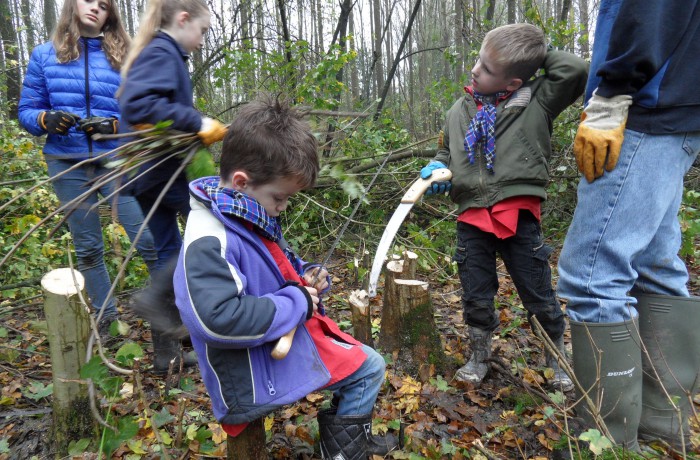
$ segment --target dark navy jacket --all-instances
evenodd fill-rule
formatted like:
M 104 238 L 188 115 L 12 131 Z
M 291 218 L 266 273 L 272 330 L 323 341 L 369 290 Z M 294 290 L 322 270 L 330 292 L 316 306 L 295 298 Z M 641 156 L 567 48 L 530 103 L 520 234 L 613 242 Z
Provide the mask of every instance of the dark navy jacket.
M 185 231 L 184 241 L 174 278 L 176 302 L 198 356 L 200 371 L 212 402 L 214 415 L 221 423 L 236 424 L 254 420 L 283 405 L 294 402 L 329 383 L 331 376 L 304 324 L 308 313 L 308 301 L 302 289 L 287 283 L 274 259 L 257 234 L 247 228 L 241 220 L 224 216 L 199 187 L 198 183 L 212 178 L 202 178 L 190 183 L 191 209 Z M 285 359 L 275 360 L 270 355 L 276 340 L 293 328 L 297 327 L 292 346 Z
M 39 125 L 37 118 L 41 112 L 52 110 L 71 112 L 82 118 L 94 116 L 119 118 L 119 110 L 115 95 L 120 83 L 120 75 L 111 65 L 102 49 L 102 39 L 80 37 L 82 50 L 78 59 L 65 63 L 58 63 L 52 41 L 45 43 L 33 49 L 24 81 L 18 108 L 20 125 L 33 135 L 40 136 L 47 133 Z M 48 134 L 43 152 L 46 156 L 65 159 L 83 160 L 102 152 L 111 150 L 118 146 L 118 141 L 95 142 L 88 138 L 84 132 L 76 130 L 75 126 L 70 129 L 66 135 Z
M 697 89 L 697 80 L 700 73 L 700 0 L 671 0 L 642 2 L 634 0 L 602 0 L 599 12 L 590 73 L 586 94 L 588 100 L 596 87 L 600 96 L 632 95 L 634 103 L 630 109 L 626 128 L 640 132 L 655 134 L 700 131 L 700 93 Z
M 202 115 L 194 108 L 192 85 L 187 64 L 188 55 L 172 37 L 165 33 L 159 31 L 152 40 L 142 51 L 129 69 L 119 101 L 124 128 L 142 123 L 154 124 L 164 121 L 172 121 L 170 128 L 185 132 L 199 132 L 202 122 Z M 134 193 L 138 194 L 147 189 L 166 182 L 180 165 L 180 159 L 173 159 L 157 167 L 157 169 L 139 179 Z

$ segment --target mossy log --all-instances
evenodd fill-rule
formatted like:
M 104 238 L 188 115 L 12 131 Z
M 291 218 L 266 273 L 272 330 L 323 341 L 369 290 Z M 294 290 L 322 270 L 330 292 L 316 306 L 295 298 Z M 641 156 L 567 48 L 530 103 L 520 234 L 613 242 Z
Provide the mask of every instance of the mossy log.
M 378 344 L 382 351 L 392 353 L 396 359 L 395 366 L 425 382 L 433 372 L 443 373 L 447 370 L 448 364 L 434 319 L 434 310 L 430 296 L 428 283 L 413 279 L 405 279 L 406 274 L 415 277 L 416 257 L 412 254 L 405 254 L 403 259 L 389 261 L 386 265 L 381 327 Z
M 227 460 L 268 460 L 268 455 L 265 444 L 266 440 L 264 425 L 264 417 L 249 423 L 243 431 L 237 436 L 227 436 Z
M 44 294 L 44 309 L 47 322 L 47 330 L 52 368 L 53 390 L 53 399 L 52 403 L 53 415 L 52 437 L 56 452 L 64 455 L 68 453 L 68 446 L 71 441 L 77 441 L 83 438 L 92 438 L 96 436 L 98 427 L 91 413 L 87 388 L 80 380 L 80 369 L 84 362 L 90 330 L 89 313 L 79 297 L 87 298 L 84 292 L 84 277 L 78 272 L 65 267 L 51 271 L 43 277 L 41 283 Z

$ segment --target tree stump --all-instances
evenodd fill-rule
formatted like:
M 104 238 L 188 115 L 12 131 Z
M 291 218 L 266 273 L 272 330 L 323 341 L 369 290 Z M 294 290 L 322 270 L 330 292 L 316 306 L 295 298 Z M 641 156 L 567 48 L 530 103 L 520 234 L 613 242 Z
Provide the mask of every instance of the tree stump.
M 237 436 L 227 436 L 227 460 L 268 460 L 268 455 L 265 444 L 266 440 L 263 417 L 249 423 L 243 431 Z
M 427 282 L 403 278 L 408 275 L 415 277 L 416 256 L 412 253 L 405 253 L 403 260 L 391 260 L 386 266 L 381 328 L 379 338 L 379 346 L 383 351 L 392 353 L 396 358 L 396 367 L 416 376 L 422 381 L 426 381 L 434 370 L 443 374 L 448 368 L 448 364 L 434 319 L 434 311 Z
M 97 433 L 97 425 L 91 414 L 87 386 L 80 383 L 80 369 L 84 362 L 90 330 L 89 313 L 80 300 L 80 293 L 86 298 L 84 291 L 84 278 L 80 273 L 69 268 L 62 268 L 51 271 L 42 278 L 41 283 L 44 294 L 44 308 L 46 319 L 52 369 L 53 389 L 53 422 L 52 437 L 57 451 L 67 455 L 70 441 L 77 441 L 83 438 L 93 438 Z
M 353 327 L 353 337 L 363 343 L 373 347 L 373 345 L 370 310 L 368 294 L 365 290 L 355 290 L 350 293 L 349 302 L 351 309 L 351 320 Z

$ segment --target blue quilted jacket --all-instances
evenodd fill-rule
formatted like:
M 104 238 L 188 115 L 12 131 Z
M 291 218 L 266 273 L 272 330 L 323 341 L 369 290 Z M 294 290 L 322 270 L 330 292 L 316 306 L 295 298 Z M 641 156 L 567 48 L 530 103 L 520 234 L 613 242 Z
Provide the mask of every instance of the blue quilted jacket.
M 18 109 L 20 123 L 27 131 L 36 136 L 46 134 L 37 121 L 39 113 L 49 110 L 59 110 L 73 113 L 82 118 L 95 116 L 119 118 L 119 109 L 115 94 L 120 84 L 120 73 L 112 68 L 102 48 L 102 38 L 80 38 L 82 51 L 78 59 L 64 64 L 57 62 L 54 46 L 51 41 L 38 46 L 33 50 L 24 81 Z M 117 141 L 95 142 L 73 126 L 66 135 L 48 134 L 43 151 L 44 155 L 56 158 L 82 160 L 113 149 L 119 145 Z

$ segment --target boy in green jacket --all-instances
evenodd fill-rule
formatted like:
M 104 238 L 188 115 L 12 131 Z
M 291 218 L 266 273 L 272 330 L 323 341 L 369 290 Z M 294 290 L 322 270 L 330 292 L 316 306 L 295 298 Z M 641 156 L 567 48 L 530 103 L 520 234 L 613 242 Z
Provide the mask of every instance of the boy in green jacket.
M 453 174 L 451 182 L 434 182 L 427 195 L 447 192 L 458 207 L 457 231 L 458 242 L 454 259 L 458 264 L 465 322 L 468 326 L 472 354 L 467 364 L 457 371 L 455 379 L 480 384 L 488 370 L 492 334 L 500 322 L 493 303 L 499 286 L 495 259 L 499 253 L 528 312 L 528 319 L 535 315 L 560 352 L 564 353 L 565 318 L 552 285 L 549 257 L 552 250 L 543 240 L 540 222 L 541 201 L 546 199 L 546 187 L 550 179 L 548 162 L 551 152 L 552 121 L 583 93 L 587 77 L 587 62 L 569 53 L 548 49 L 542 29 L 529 24 L 511 24 L 491 30 L 484 38 L 477 63 L 471 71 L 472 79 L 463 96 L 448 111 L 437 155 L 421 172 L 422 179 L 428 179 L 436 168 L 449 168 Z M 573 389 L 572 381 L 560 367 L 555 357 L 548 353 L 546 365 L 555 371 L 549 384 L 565 392 Z M 541 67 L 545 73 L 532 78 Z

